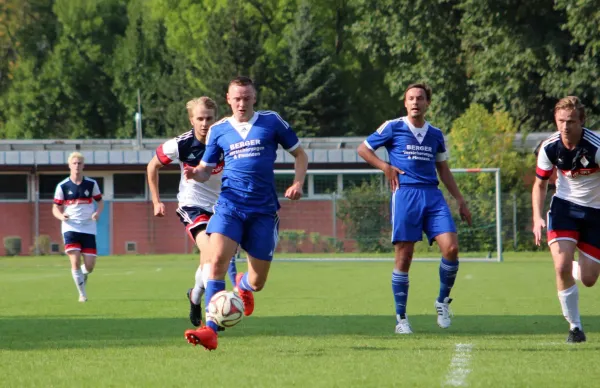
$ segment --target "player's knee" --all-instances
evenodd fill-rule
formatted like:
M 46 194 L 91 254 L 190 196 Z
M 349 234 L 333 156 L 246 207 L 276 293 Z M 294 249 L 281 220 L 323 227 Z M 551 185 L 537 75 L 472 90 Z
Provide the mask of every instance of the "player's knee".
M 596 277 L 592 276 L 582 276 L 581 279 L 582 284 L 586 287 L 590 287 L 594 286 L 597 281 L 597 275 Z
M 573 275 L 572 274 L 572 267 L 571 263 L 564 261 L 566 262 L 561 262 L 555 263 L 555 271 L 557 275 L 566 280 L 568 278 Z
M 257 292 L 263 290 L 265 286 L 265 282 L 257 282 L 254 284 L 252 284 L 252 288 Z
M 446 247 L 442 253 L 443 257 L 449 260 L 456 260 L 458 257 L 459 249 L 458 244 L 451 244 L 450 246 Z

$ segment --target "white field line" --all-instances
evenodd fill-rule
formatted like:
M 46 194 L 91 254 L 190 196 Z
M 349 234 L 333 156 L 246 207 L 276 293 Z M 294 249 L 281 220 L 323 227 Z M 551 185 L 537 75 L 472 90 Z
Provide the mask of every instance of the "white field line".
M 449 369 L 441 386 L 467 386 L 467 377 L 471 371 L 470 367 L 471 353 L 473 346 L 472 344 L 462 344 L 456 344 L 454 353 L 450 363 Z

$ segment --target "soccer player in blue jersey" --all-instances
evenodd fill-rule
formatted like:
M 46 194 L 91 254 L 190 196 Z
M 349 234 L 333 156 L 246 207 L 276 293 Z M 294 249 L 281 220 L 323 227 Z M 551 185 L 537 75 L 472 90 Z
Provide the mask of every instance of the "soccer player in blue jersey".
M 206 149 L 206 137 L 209 127 L 216 122 L 218 111 L 217 104 L 209 97 L 204 96 L 188 101 L 186 105 L 190 122 L 192 129 L 166 142 L 158 147 L 155 155 L 148 164 L 147 168 L 148 184 L 151 194 L 155 217 L 165 217 L 165 205 L 160 201 L 159 186 L 159 169 L 173 162 L 178 162 L 182 171 L 178 195 L 178 206 L 176 213 L 186 228 L 186 232 L 199 249 L 200 261 L 195 274 L 195 286 L 188 290 L 187 294 L 190 305 L 189 315 L 191 323 L 195 326 L 201 326 L 201 299 L 205 289 L 205 283 L 208 278 L 208 265 L 205 258 L 208 249 L 209 239 L 205 232 L 206 226 L 211 216 L 221 189 L 221 178 L 223 167 L 223 160 L 219 162 L 217 168 L 213 169 L 210 179 L 204 183 L 186 180 L 183 174 L 184 165 L 194 166 L 198 165 Z M 232 282 L 235 282 L 236 271 L 235 256 L 230 261 L 229 272 Z
M 207 148 L 199 167 L 185 167 L 185 175 L 189 180 L 206 181 L 219 161 L 219 155 L 224 152 L 225 164 L 223 172 L 221 193 L 206 231 L 210 236 L 211 253 L 210 258 L 211 268 L 205 294 L 205 301 L 207 306 L 213 295 L 226 288 L 224 278 L 229 260 L 239 245 L 248 253 L 248 273 L 237 273 L 236 287 L 244 303 L 244 315 L 251 315 L 254 309 L 253 292 L 262 290 L 265 285 L 278 238 L 278 214 L 279 206 L 274 181 L 274 165 L 279 144 L 295 158 L 295 176 L 293 184 L 286 190 L 285 197 L 295 201 L 303 195 L 302 189 L 308 165 L 308 159 L 294 130 L 274 111 L 253 111 L 256 100 L 256 90 L 251 79 L 247 77 L 237 77 L 229 83 L 227 101 L 231 107 L 233 115 L 214 124 L 207 135 Z M 207 326 L 184 332 L 189 343 L 202 345 L 209 350 L 216 349 L 218 325 L 207 317 Z
M 393 191 L 391 202 L 392 242 L 395 249 L 395 263 L 392 275 L 392 289 L 395 302 L 397 323 L 394 331 L 399 334 L 411 334 L 412 330 L 406 315 L 406 309 L 409 287 L 409 271 L 413 255 L 415 242 L 422 240 L 422 232 L 426 234 L 430 244 L 435 240 L 439 246 L 442 254 L 439 270 L 440 284 L 439 294 L 434 303 L 437 314 L 437 323 L 442 328 L 448 328 L 451 323 L 451 313 L 449 305 L 452 300 L 449 296 L 455 281 L 459 265 L 458 258 L 458 243 L 456 229 L 448 206 L 438 186 L 438 176 L 450 193 L 458 202 L 461 218 L 471 224 L 471 215 L 466 203 L 456 184 L 447 162 L 448 157 L 442 132 L 425 121 L 425 115 L 430 104 L 432 93 L 428 85 L 421 83 L 408 85 L 403 99 L 407 112 L 407 116 L 385 122 L 358 147 L 358 153 L 369 164 L 383 171 Z M 389 164 L 379 158 L 374 151 L 383 146 L 387 149 L 390 160 Z

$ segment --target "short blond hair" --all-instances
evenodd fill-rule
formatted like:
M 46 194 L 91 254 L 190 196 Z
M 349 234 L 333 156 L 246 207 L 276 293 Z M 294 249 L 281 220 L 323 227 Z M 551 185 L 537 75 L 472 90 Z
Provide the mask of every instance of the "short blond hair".
M 75 151 L 70 154 L 68 158 L 68 163 L 71 163 L 72 160 L 76 158 L 81 160 L 83 163 L 85 160 L 85 159 L 83 155 L 79 152 Z
M 580 120 L 583 121 L 585 120 L 585 107 L 578 97 L 574 96 L 568 96 L 559 100 L 554 109 L 555 114 L 560 110 L 572 110 L 570 111 L 576 110 L 579 114 Z
M 191 100 L 186 103 L 186 108 L 190 117 L 192 116 L 192 112 L 194 108 L 198 105 L 203 105 L 205 108 L 214 110 L 215 115 L 215 119 L 218 115 L 218 106 L 214 100 L 206 96 L 195 98 Z

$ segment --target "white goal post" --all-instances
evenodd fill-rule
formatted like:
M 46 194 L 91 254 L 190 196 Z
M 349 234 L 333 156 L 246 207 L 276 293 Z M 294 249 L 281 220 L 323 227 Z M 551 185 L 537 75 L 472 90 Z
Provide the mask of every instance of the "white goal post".
M 325 210 L 318 214 L 323 217 L 311 216 L 312 209 L 323 205 L 323 202 L 331 202 L 330 209 L 336 209 L 336 202 L 343 198 L 344 187 L 354 182 L 358 182 L 366 177 L 381 175 L 382 171 L 374 169 L 308 169 L 304 189 L 305 194 L 302 201 L 316 201 L 312 204 L 304 203 L 302 207 L 291 204 L 287 201 L 282 201 L 282 225 L 289 229 L 294 229 L 297 222 L 299 230 L 305 230 L 305 242 L 309 239 L 308 235 L 318 234 L 315 230 L 319 230 L 322 235 L 327 234 L 327 238 L 332 240 L 343 252 L 345 246 L 356 247 L 350 242 L 343 243 L 344 237 L 339 234 L 346 229 L 335 216 L 325 217 Z M 489 173 L 494 174 L 495 188 L 495 258 L 492 250 L 480 257 L 467 257 L 461 256 L 461 261 L 472 261 L 499 262 L 503 261 L 501 194 L 500 168 L 452 168 L 451 171 L 456 174 L 470 174 Z M 294 170 L 290 169 L 275 169 L 276 187 L 279 196 L 283 199 L 283 193 L 293 179 Z M 470 203 L 469 193 L 463 193 L 463 194 Z M 439 260 L 439 258 L 433 259 L 424 259 L 420 258 L 414 260 Z M 356 258 L 360 258 L 360 252 L 356 251 Z M 386 183 L 382 181 L 382 189 Z M 492 223 L 489 228 L 493 228 Z

